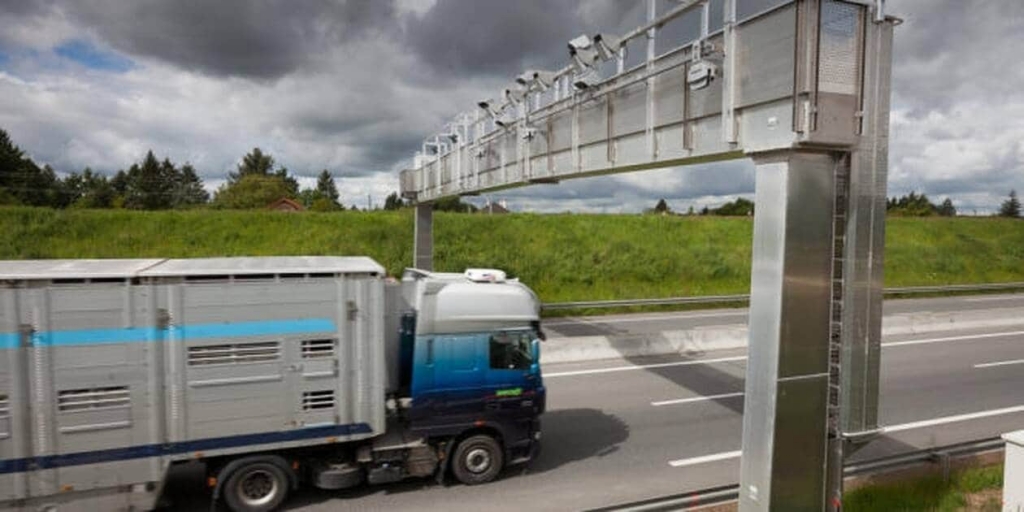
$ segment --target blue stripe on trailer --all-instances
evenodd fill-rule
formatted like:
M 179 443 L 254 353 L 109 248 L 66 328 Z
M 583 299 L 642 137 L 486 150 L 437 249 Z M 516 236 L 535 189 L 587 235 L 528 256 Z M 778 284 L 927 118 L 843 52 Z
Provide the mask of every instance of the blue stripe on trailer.
M 0 332 L 0 349 L 4 349 L 15 348 L 19 346 L 20 340 L 20 333 L 4 333 Z
M 264 335 L 283 335 L 313 332 L 334 332 L 338 330 L 332 320 L 326 319 L 297 319 L 282 321 L 275 320 L 269 321 L 240 322 L 236 323 L 187 325 L 176 329 L 181 331 L 181 338 L 186 339 L 259 336 Z
M 157 330 L 151 327 L 91 329 L 51 331 L 36 333 L 31 337 L 33 346 L 68 346 L 144 342 L 165 340 L 172 337 L 177 340 L 284 335 L 320 332 L 332 333 L 337 331 L 337 327 L 332 320 L 324 318 L 305 319 L 273 320 L 244 322 L 198 324 L 173 327 L 166 330 Z M 20 333 L 0 333 L 0 348 L 17 348 L 20 343 Z
M 187 453 L 241 447 L 328 437 L 371 433 L 372 429 L 365 423 L 342 425 L 332 425 L 277 432 L 270 432 L 194 440 L 174 443 L 142 445 L 102 450 L 16 459 L 0 460 L 0 474 L 12 473 L 40 469 L 49 469 L 70 466 L 93 464 L 152 457 L 178 455 Z

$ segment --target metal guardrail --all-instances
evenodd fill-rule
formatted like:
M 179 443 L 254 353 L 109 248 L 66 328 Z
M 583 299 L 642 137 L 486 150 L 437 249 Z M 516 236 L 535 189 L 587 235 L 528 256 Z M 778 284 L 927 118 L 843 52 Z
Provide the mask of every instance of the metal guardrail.
M 727 295 L 659 298 L 649 299 L 632 299 L 547 303 L 543 304 L 543 310 L 569 310 L 594 308 L 627 307 L 663 305 L 714 304 L 746 302 L 750 300 L 748 293 L 739 295 Z M 1014 290 L 1024 289 L 1024 282 L 1001 283 L 935 286 L 900 287 L 888 288 L 884 290 L 884 295 L 908 295 L 959 292 L 984 292 Z
M 902 469 L 929 462 L 942 464 L 944 478 L 948 478 L 951 458 L 987 453 L 1003 449 L 1005 443 L 999 436 L 980 440 L 954 444 L 847 464 L 844 468 L 844 476 L 848 477 Z M 587 512 L 649 512 L 692 509 L 739 501 L 739 484 L 732 484 L 645 500 L 594 509 Z

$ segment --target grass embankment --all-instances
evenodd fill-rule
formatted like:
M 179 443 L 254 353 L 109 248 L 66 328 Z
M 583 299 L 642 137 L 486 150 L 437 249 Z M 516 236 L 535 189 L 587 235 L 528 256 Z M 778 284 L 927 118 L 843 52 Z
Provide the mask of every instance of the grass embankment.
M 851 512 L 897 511 L 901 512 L 924 511 L 932 512 L 959 511 L 988 511 L 997 512 L 1001 510 L 1001 494 L 1003 466 L 978 467 L 954 473 L 948 482 L 944 482 L 941 476 L 937 475 L 911 481 L 863 487 L 846 493 L 844 497 L 844 510 Z
M 752 221 L 748 218 L 642 216 L 638 215 L 472 215 L 439 213 L 435 217 L 435 268 L 453 272 L 474 266 L 498 267 L 524 279 L 546 302 L 697 295 L 746 293 L 749 287 Z M 118 210 L 54 210 L 27 208 L 4 208 L 0 210 L 0 259 L 56 258 L 189 257 L 247 255 L 370 255 L 394 274 L 412 262 L 412 211 L 289 214 L 263 211 L 192 211 L 138 212 Z M 891 218 L 887 225 L 886 286 L 1024 281 L 1024 222 L 1004 219 L 956 218 Z

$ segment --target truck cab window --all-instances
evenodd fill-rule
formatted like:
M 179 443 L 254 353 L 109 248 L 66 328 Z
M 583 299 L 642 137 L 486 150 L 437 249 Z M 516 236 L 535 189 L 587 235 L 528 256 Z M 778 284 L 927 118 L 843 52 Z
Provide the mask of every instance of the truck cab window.
M 505 369 L 524 370 L 529 369 L 532 363 L 531 346 L 532 333 L 527 331 L 520 332 L 504 332 L 496 333 L 491 336 L 489 345 L 490 363 L 490 369 Z

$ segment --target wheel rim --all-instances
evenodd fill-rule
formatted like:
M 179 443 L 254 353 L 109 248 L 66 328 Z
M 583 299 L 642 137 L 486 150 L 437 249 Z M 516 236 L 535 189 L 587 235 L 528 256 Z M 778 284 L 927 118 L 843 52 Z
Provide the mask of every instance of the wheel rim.
M 477 474 L 482 473 L 488 470 L 491 464 L 491 455 L 488 450 L 481 448 L 475 448 L 467 453 L 465 460 L 467 469 L 471 472 Z
M 236 493 L 241 502 L 250 507 L 254 507 L 264 505 L 272 501 L 277 495 L 279 487 L 278 480 L 269 471 L 258 469 L 250 472 L 241 478 L 237 486 Z

